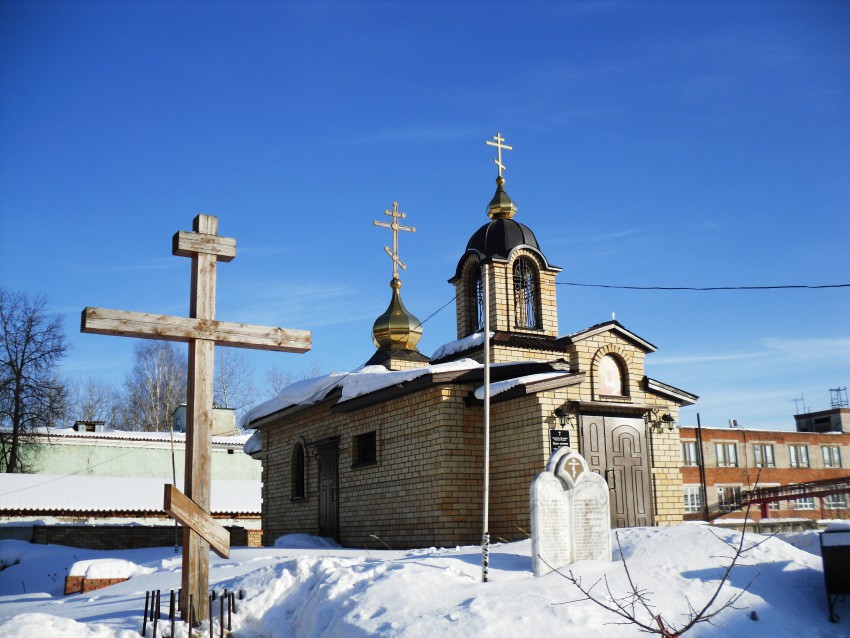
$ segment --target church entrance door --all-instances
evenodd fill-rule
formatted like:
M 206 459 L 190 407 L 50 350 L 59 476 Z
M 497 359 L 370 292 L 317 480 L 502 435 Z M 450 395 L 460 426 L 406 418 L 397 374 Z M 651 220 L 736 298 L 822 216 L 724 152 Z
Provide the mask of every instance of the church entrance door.
M 338 461 L 339 455 L 338 442 L 336 439 L 319 446 L 318 451 L 319 493 L 319 535 L 339 540 L 338 470 Z
M 651 489 L 650 456 L 645 434 L 645 426 L 642 418 L 582 415 L 580 428 L 582 453 L 591 469 L 604 477 L 608 483 L 611 494 L 610 502 L 612 527 L 649 526 L 653 523 Z

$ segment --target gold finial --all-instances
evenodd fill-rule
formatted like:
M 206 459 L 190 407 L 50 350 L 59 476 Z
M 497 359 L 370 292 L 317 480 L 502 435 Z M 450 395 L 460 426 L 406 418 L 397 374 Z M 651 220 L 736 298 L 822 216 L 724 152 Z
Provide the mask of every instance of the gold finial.
M 385 215 L 391 216 L 393 219 L 391 223 L 373 221 L 374 226 L 388 228 L 392 230 L 393 234 L 393 246 L 392 250 L 385 246 L 385 250 L 393 261 L 393 279 L 398 279 L 398 265 L 404 270 L 406 270 L 406 266 L 400 259 L 398 255 L 398 231 L 401 230 L 416 233 L 416 227 L 409 227 L 399 224 L 398 219 L 406 219 L 406 213 L 398 211 L 398 203 L 394 201 L 392 211 L 385 210 Z
M 501 143 L 505 141 L 500 132 L 497 132 L 497 135 L 492 138 L 496 141 L 485 140 L 485 144 L 497 147 L 497 157 L 494 161 L 499 170 L 499 177 L 502 177 L 502 171 L 506 169 L 502 162 L 502 149 L 513 150 L 511 146 L 509 146 Z

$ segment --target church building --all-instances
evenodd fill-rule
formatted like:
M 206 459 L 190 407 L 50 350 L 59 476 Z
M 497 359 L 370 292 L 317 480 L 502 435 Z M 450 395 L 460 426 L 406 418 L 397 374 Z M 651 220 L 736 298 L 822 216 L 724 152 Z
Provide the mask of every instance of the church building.
M 559 337 L 555 279 L 561 269 L 549 262 L 532 230 L 516 220 L 517 207 L 505 191 L 500 149 L 496 191 L 487 209 L 489 220 L 470 237 L 448 282 L 456 289 L 457 335 L 429 358 L 416 349 L 423 328 L 402 302 L 397 239 L 404 213 L 386 211 L 393 223 L 375 223 L 392 229 L 394 270 L 389 308 L 374 324 L 373 337 L 377 350 L 361 370 L 297 382 L 249 414 L 247 427 L 256 429 L 254 455 L 262 460 L 264 543 L 271 543 L 282 534 L 305 533 L 333 537 L 345 546 L 409 548 L 479 543 L 482 532 L 484 441 L 484 348 L 490 348 L 489 532 L 494 541 L 524 539 L 530 532 L 530 484 L 556 448 L 566 444 L 584 455 L 591 469 L 605 477 L 611 491 L 611 523 L 615 527 L 675 524 L 683 519 L 679 432 L 675 424 L 681 406 L 695 403 L 697 396 L 644 375 L 644 359 L 657 348 L 614 319 Z M 483 334 L 485 302 L 489 307 L 490 335 Z

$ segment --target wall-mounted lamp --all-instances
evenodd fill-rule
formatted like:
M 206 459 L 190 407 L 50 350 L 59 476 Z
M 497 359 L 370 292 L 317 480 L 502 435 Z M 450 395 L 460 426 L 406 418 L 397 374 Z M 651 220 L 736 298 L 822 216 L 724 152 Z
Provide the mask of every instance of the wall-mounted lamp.
M 669 432 L 675 428 L 675 420 L 670 413 L 663 413 L 662 415 L 658 409 L 650 409 L 644 416 L 645 423 L 657 433 L 662 433 L 665 426 Z
M 558 418 L 561 429 L 566 429 L 574 425 L 573 421 L 576 414 L 571 409 L 571 402 L 569 402 L 555 409 L 554 413 Z

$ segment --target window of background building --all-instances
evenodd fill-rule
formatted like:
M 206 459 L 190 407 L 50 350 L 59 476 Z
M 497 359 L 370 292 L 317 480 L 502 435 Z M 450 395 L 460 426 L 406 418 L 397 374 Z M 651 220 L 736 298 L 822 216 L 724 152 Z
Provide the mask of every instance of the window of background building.
M 822 449 L 824 465 L 825 468 L 842 468 L 841 461 L 840 448 L 836 446 L 823 446 Z
M 794 501 L 795 504 L 794 509 L 799 510 L 815 510 L 814 497 L 806 497 L 804 498 L 799 498 Z
M 824 498 L 824 504 L 827 509 L 831 510 L 846 509 L 847 507 L 847 494 L 832 494 L 834 495 L 829 495 Z
M 809 468 L 809 464 L 808 449 L 806 445 L 789 445 L 790 466 L 793 468 Z
M 755 467 L 775 467 L 774 446 L 771 444 L 754 444 L 753 447 L 754 459 Z
M 731 511 L 737 508 L 737 504 L 740 502 L 741 490 L 741 486 L 724 486 L 722 487 L 718 487 L 718 504 L 722 512 L 723 511 Z
M 769 511 L 777 511 L 782 508 L 780 508 L 781 501 L 773 501 L 768 504 Z M 777 487 L 780 485 L 777 483 L 760 483 L 757 487 L 764 488 L 773 487 Z
M 698 450 L 696 441 L 684 441 L 681 443 L 682 461 L 682 465 L 687 466 L 695 466 L 699 464 L 698 455 Z
M 736 443 L 715 443 L 715 449 L 718 467 L 738 467 L 737 454 L 737 448 Z
M 687 513 L 698 513 L 703 511 L 701 487 L 699 486 L 683 486 L 685 511 Z

